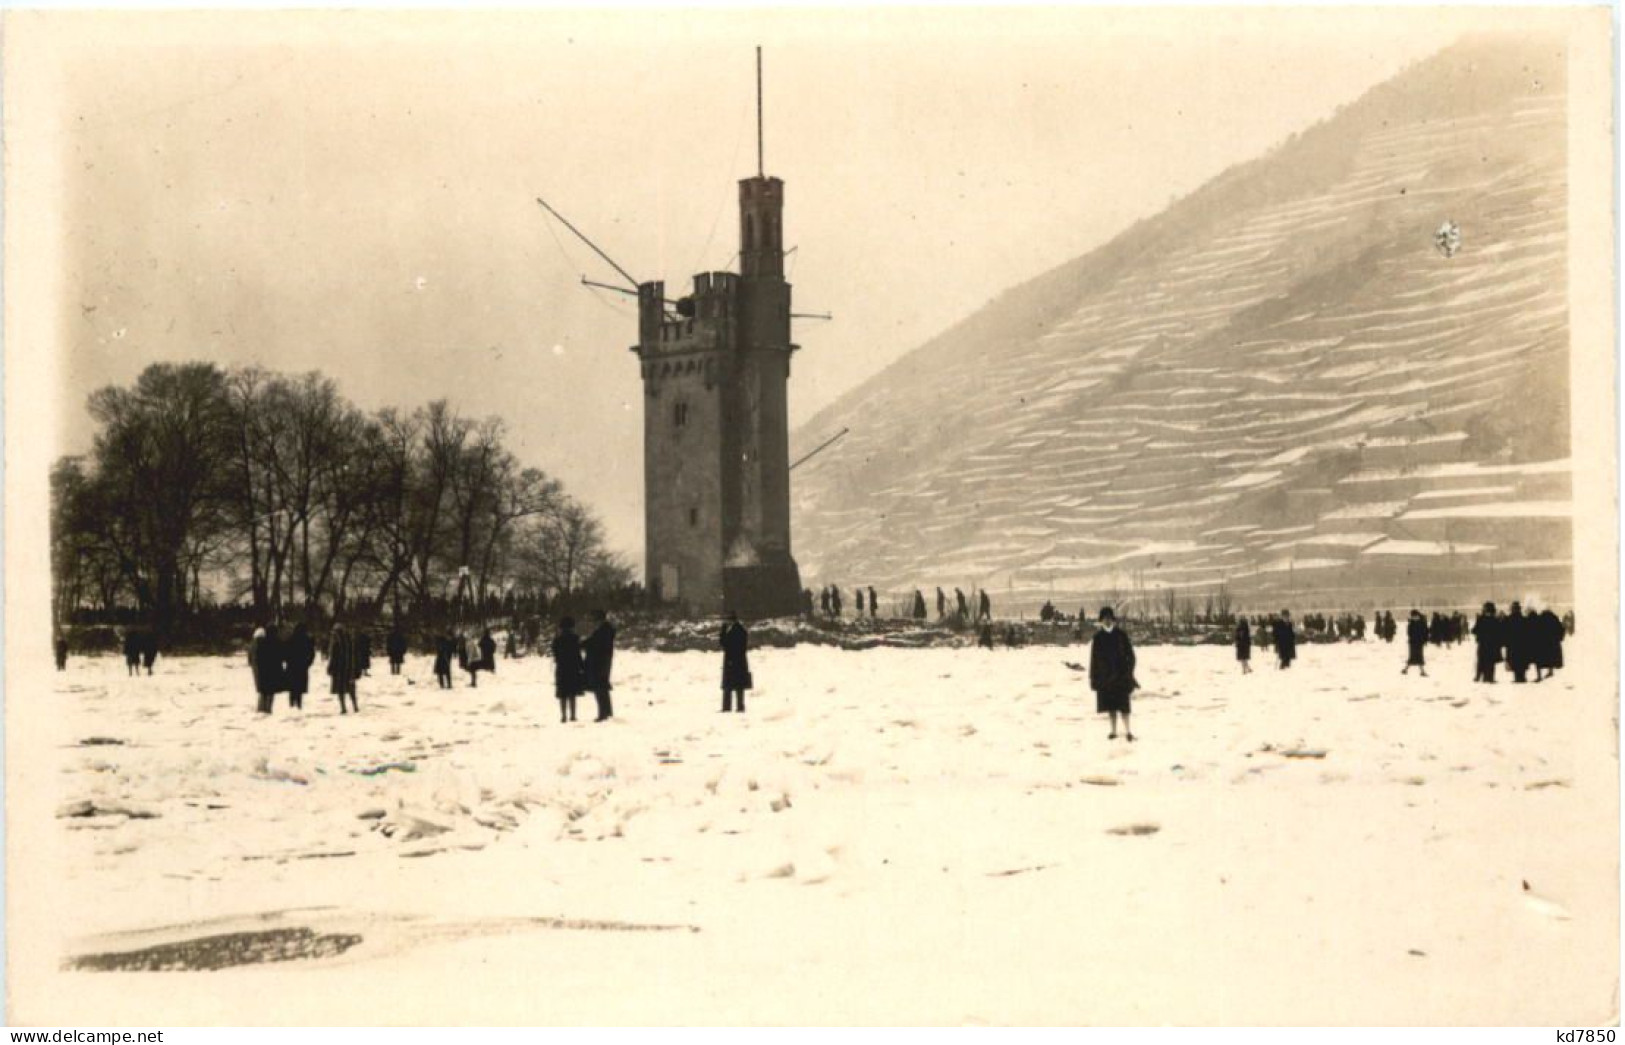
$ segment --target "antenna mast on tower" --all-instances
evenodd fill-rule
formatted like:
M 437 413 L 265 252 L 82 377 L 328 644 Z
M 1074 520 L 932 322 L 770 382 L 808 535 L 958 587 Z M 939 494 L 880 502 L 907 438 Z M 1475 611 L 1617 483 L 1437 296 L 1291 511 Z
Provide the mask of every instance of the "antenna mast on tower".
M 758 177 L 765 177 L 765 168 L 763 156 L 764 151 L 763 138 L 763 102 L 762 79 L 762 48 L 758 45 L 756 49 L 758 138 Z

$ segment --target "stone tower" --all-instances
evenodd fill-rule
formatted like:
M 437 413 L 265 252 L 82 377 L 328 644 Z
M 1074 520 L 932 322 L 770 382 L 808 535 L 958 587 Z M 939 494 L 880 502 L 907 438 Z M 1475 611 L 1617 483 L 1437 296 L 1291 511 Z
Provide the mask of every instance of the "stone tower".
M 632 349 L 640 359 L 645 398 L 646 585 L 658 601 L 698 615 L 734 610 L 747 619 L 794 614 L 801 609 L 800 577 L 790 545 L 787 385 L 794 346 L 790 340 L 790 285 L 783 280 L 783 181 L 760 174 L 740 181 L 740 273 L 714 272 L 695 275 L 692 294 L 668 303 L 661 281 L 639 285 L 639 343 Z

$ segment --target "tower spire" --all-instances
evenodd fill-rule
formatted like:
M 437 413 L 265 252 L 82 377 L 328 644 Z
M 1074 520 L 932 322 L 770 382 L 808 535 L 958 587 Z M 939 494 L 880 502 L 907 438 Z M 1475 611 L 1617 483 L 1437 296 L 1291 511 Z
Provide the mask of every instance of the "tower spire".
M 763 102 L 762 79 L 762 49 L 759 44 L 756 48 L 756 57 L 758 145 L 758 178 L 765 176 L 763 133 Z

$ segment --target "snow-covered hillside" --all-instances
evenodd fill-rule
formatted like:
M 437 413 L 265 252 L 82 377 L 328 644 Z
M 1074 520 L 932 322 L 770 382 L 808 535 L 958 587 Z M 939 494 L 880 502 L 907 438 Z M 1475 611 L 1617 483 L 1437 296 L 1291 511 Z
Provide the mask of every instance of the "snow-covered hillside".
M 1233 170 L 1097 251 L 1013 290 L 821 412 L 796 437 L 802 449 L 847 426 L 852 434 L 793 474 L 795 552 L 811 583 L 863 584 L 898 593 L 942 586 L 989 587 L 1010 609 L 1168 587 L 1200 598 L 1223 583 L 1250 608 L 1384 606 L 1391 600 L 1470 606 L 1488 595 L 1567 603 L 1571 596 L 1569 488 L 1565 56 L 1541 41 L 1476 40 L 1420 64 L 1257 161 Z M 1447 221 L 1460 227 L 1461 250 L 1447 257 L 1435 237 Z

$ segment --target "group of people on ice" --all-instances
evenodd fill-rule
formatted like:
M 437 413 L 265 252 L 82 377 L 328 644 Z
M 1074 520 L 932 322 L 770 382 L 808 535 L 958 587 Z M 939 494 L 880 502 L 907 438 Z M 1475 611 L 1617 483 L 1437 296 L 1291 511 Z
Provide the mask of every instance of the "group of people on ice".
M 554 663 L 554 688 L 562 723 L 577 721 L 577 698 L 591 692 L 597 705 L 596 723 L 613 718 L 612 675 L 617 630 L 602 608 L 592 611 L 594 629 L 584 639 L 577 634 L 573 616 L 561 617 L 549 649 Z M 261 715 L 272 713 L 276 693 L 288 692 L 290 708 L 302 709 L 318 647 L 302 622 L 284 639 L 274 624 L 256 628 L 249 645 L 248 656 Z M 341 713 L 358 712 L 357 682 L 371 671 L 371 638 L 365 630 L 352 631 L 339 622 L 333 626 L 325 651 L 330 693 L 338 698 Z M 451 666 L 454 659 L 471 675 L 471 685 L 477 686 L 477 672 L 495 670 L 496 642 L 488 628 L 476 639 L 443 631 L 435 639 L 434 671 L 440 688 L 451 688 Z M 754 687 L 748 660 L 748 632 L 734 613 L 729 613 L 721 631 L 723 712 L 745 712 L 745 692 Z M 397 624 L 384 640 L 392 675 L 399 675 L 407 652 L 407 636 Z
M 1504 664 L 1512 673 L 1516 683 L 1527 683 L 1529 668 L 1535 668 L 1535 682 L 1543 681 L 1563 666 L 1563 641 L 1572 630 L 1572 612 L 1561 618 L 1550 608 L 1537 612 L 1533 606 L 1526 611 L 1519 602 L 1512 602 L 1508 611 L 1498 612 L 1494 602 L 1485 602 L 1470 629 L 1476 648 L 1474 681 L 1494 684 L 1497 666 Z M 1431 622 L 1418 610 L 1412 609 L 1406 626 L 1407 658 L 1402 675 L 1415 666 L 1425 677 L 1425 650 L 1428 645 L 1447 645 L 1460 642 L 1467 631 L 1462 614 L 1443 616 L 1435 613 Z
M 1561 619 L 1550 608 L 1537 612 L 1533 606 L 1526 609 L 1514 601 L 1506 613 L 1498 613 L 1493 602 L 1485 602 L 1472 630 L 1477 651 L 1475 681 L 1494 684 L 1497 665 L 1504 663 L 1512 673 L 1514 683 L 1526 683 L 1530 667 L 1536 668 L 1535 682 L 1545 681 L 1563 666 L 1562 642 L 1573 630 L 1572 612 Z
M 576 634 L 574 618 L 565 615 L 559 622 L 550 649 L 554 665 L 555 696 L 560 706 L 561 723 L 576 722 L 576 703 L 579 696 L 591 692 L 598 708 L 595 722 L 604 722 L 614 717 L 612 671 L 617 631 L 604 610 L 596 608 L 592 613 L 594 629 L 584 640 Z M 748 658 L 748 633 L 735 612 L 728 612 L 719 636 L 719 642 L 723 656 L 721 686 L 723 697 L 721 711 L 725 713 L 745 713 L 745 692 L 754 688 Z
M 1297 637 L 1290 611 L 1283 609 L 1279 615 L 1271 614 L 1267 620 L 1260 619 L 1258 626 L 1258 635 L 1260 646 L 1274 649 L 1279 669 L 1289 669 L 1296 658 Z M 1244 674 L 1251 673 L 1250 661 L 1254 636 L 1253 625 L 1246 616 L 1238 617 L 1234 637 L 1236 656 Z
M 1415 666 L 1426 677 L 1426 646 L 1458 644 L 1470 632 L 1477 646 L 1475 682 L 1494 683 L 1496 667 L 1504 662 L 1518 683 L 1526 682 L 1529 668 L 1536 669 L 1535 682 L 1543 681 L 1563 665 L 1562 640 L 1573 631 L 1573 612 L 1560 618 L 1550 607 L 1538 613 L 1513 602 L 1508 612 L 1498 612 L 1493 602 L 1486 602 L 1469 631 L 1463 615 L 1433 613 L 1431 621 L 1419 609 L 1410 610 L 1405 629 L 1407 656 L 1402 675 Z M 1280 669 L 1288 669 L 1296 658 L 1298 637 L 1290 611 L 1283 609 L 1258 625 L 1256 635 L 1260 645 L 1273 646 Z M 1243 673 L 1251 673 L 1251 655 L 1255 637 L 1254 623 L 1244 616 L 1236 622 L 1233 641 L 1235 655 Z M 1393 642 L 1398 628 L 1390 612 L 1379 611 L 1373 625 L 1374 634 L 1385 642 Z M 1357 641 L 1364 631 L 1363 617 L 1356 617 L 1357 625 L 1345 625 L 1345 618 L 1331 618 L 1331 633 Z
M 1573 632 L 1573 612 L 1560 617 L 1549 607 L 1538 612 L 1514 602 L 1504 613 L 1487 601 L 1469 630 L 1455 623 L 1459 615 L 1434 614 L 1431 621 L 1415 608 L 1409 612 L 1405 630 L 1407 657 L 1402 673 L 1418 668 L 1425 676 L 1425 646 L 1451 643 L 1470 632 L 1477 646 L 1475 682 L 1494 683 L 1497 667 L 1503 663 L 1522 684 L 1532 667 L 1538 683 L 1563 666 L 1562 641 Z M 613 718 L 613 664 L 617 630 L 603 609 L 592 612 L 593 630 L 584 639 L 577 635 L 573 617 L 561 617 L 549 648 L 554 664 L 554 687 L 562 724 L 576 721 L 576 698 L 591 692 L 597 705 L 596 723 Z M 1109 739 L 1123 738 L 1135 741 L 1130 722 L 1132 694 L 1138 687 L 1134 646 L 1110 606 L 1099 609 L 1087 667 L 1067 660 L 1067 668 L 1087 673 L 1098 711 L 1110 717 Z M 248 652 L 260 713 L 270 715 L 276 693 L 287 692 L 291 708 L 302 708 L 318 649 L 305 624 L 299 623 L 285 638 L 274 624 L 255 629 Z M 340 623 L 334 625 L 324 651 L 330 693 L 338 697 L 341 713 L 358 712 L 357 682 L 371 671 L 371 635 L 366 629 L 352 631 Z M 1299 635 L 1290 610 L 1262 617 L 1238 617 L 1234 631 L 1234 651 L 1244 673 L 1249 673 L 1253 643 L 1273 650 L 1279 669 L 1289 669 L 1297 657 Z M 434 640 L 434 672 L 441 688 L 450 688 L 454 659 L 475 685 L 479 671 L 495 671 L 496 640 L 487 628 L 477 638 L 443 629 Z M 717 640 L 722 652 L 722 713 L 745 712 L 745 693 L 754 687 L 748 660 L 749 636 L 736 614 L 729 612 Z M 158 645 L 148 632 L 131 631 L 121 636 L 130 673 L 137 674 L 144 657 L 149 675 Z M 1364 618 L 1316 616 L 1317 627 L 1306 632 L 1358 640 L 1364 633 Z M 409 647 L 405 632 L 396 624 L 383 641 L 392 674 L 399 675 Z M 1398 631 L 1391 613 L 1379 612 L 1372 628 L 1378 638 L 1392 643 Z M 831 613 L 839 614 L 841 595 L 833 586 L 823 594 Z M 58 667 L 65 665 L 65 640 L 57 636 Z M 991 611 L 983 591 L 977 619 Z M 991 621 L 984 625 L 984 645 L 990 645 Z M 946 611 L 946 596 L 938 589 L 939 612 Z M 873 590 L 863 602 L 874 611 Z M 956 590 L 962 609 L 966 599 Z M 507 651 L 513 656 L 512 634 Z

